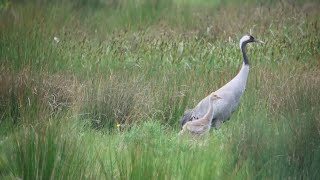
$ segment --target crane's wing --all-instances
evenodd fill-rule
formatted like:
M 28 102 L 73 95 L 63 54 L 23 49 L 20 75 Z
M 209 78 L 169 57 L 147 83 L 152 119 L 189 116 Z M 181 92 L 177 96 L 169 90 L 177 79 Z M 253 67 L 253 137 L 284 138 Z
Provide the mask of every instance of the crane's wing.
M 221 97 L 216 94 L 211 93 L 213 94 L 210 95 L 213 99 L 214 100 L 222 99 L 222 97 Z
M 180 123 L 181 129 L 186 122 L 187 124 L 187 122 L 192 120 L 192 110 L 187 110 L 184 114 L 180 120 Z
M 226 102 L 223 96 L 219 95 L 215 93 L 212 93 L 200 101 L 197 105 L 193 110 L 192 116 L 194 119 L 198 119 L 203 117 L 207 112 L 209 108 L 210 104 L 210 99 L 211 97 L 214 101 L 212 103 L 214 115 L 213 114 L 213 119 L 214 119 L 219 115 L 221 106 Z
M 184 114 L 182 118 L 181 117 L 180 121 L 181 129 L 185 123 L 189 121 L 193 121 L 191 120 L 196 119 L 203 117 L 207 112 L 209 107 L 209 98 L 211 97 L 215 100 L 222 99 L 221 97 L 216 94 L 212 93 L 201 101 L 195 108 L 191 110 L 187 110 Z M 198 117 L 199 116 L 201 117 Z

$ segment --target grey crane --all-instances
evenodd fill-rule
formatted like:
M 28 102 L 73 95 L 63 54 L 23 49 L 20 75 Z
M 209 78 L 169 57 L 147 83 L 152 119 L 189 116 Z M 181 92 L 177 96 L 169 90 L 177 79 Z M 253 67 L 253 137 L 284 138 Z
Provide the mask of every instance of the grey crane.
M 254 42 L 265 43 L 256 39 L 248 34 L 243 36 L 240 40 L 240 47 L 243 57 L 243 64 L 238 74 L 230 81 L 222 87 L 209 95 L 200 101 L 195 108 L 185 113 L 181 120 L 181 127 L 189 121 L 197 120 L 198 119 L 204 117 L 207 112 L 208 108 L 210 105 L 209 99 L 213 96 L 217 95 L 217 96 L 221 97 L 221 100 L 212 102 L 212 104 L 214 113 L 212 121 L 212 125 L 216 128 L 220 128 L 222 122 L 230 118 L 231 114 L 236 110 L 239 105 L 240 99 L 243 94 L 245 90 L 247 80 L 249 72 L 249 62 L 248 57 L 246 51 L 246 44 Z

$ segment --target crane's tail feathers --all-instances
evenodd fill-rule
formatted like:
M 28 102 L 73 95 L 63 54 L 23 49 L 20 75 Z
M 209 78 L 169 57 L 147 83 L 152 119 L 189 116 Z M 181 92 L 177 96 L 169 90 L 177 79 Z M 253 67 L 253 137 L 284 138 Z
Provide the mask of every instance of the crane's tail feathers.
M 194 111 L 190 110 L 187 110 L 184 114 L 180 121 L 180 123 L 181 129 L 184 125 L 184 124 L 191 120 L 192 120 L 192 112 Z

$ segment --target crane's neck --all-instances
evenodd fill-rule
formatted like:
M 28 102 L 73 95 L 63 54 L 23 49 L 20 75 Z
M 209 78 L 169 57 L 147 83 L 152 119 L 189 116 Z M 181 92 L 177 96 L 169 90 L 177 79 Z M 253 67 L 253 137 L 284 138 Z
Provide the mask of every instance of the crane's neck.
M 241 50 L 243 55 L 244 63 L 244 64 L 249 66 L 249 62 L 246 52 L 246 44 L 244 43 L 242 44 L 241 45 Z
M 212 101 L 213 101 L 210 97 L 209 102 L 209 104 L 207 113 L 204 115 L 204 119 L 207 121 L 209 122 L 207 123 L 211 122 L 213 115 L 213 108 Z

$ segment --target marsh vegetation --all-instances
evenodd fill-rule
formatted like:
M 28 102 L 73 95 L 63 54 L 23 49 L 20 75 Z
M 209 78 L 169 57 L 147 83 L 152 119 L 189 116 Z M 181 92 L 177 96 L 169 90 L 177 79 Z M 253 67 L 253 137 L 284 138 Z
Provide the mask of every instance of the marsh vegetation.
M 320 3 L 316 1 L 258 1 L 248 0 L 243 3 L 231 0 L 226 1 L 162 0 L 92 0 L 44 1 L 4 0 L 0 2 L 0 179 L 209 179 L 319 179 L 320 161 Z M 249 31 L 256 37 L 267 43 L 263 45 L 247 46 L 251 67 L 247 87 L 239 108 L 219 130 L 213 130 L 207 138 L 196 141 L 178 137 L 179 121 L 185 110 L 194 107 L 200 100 L 232 79 L 243 63 L 238 40 Z

